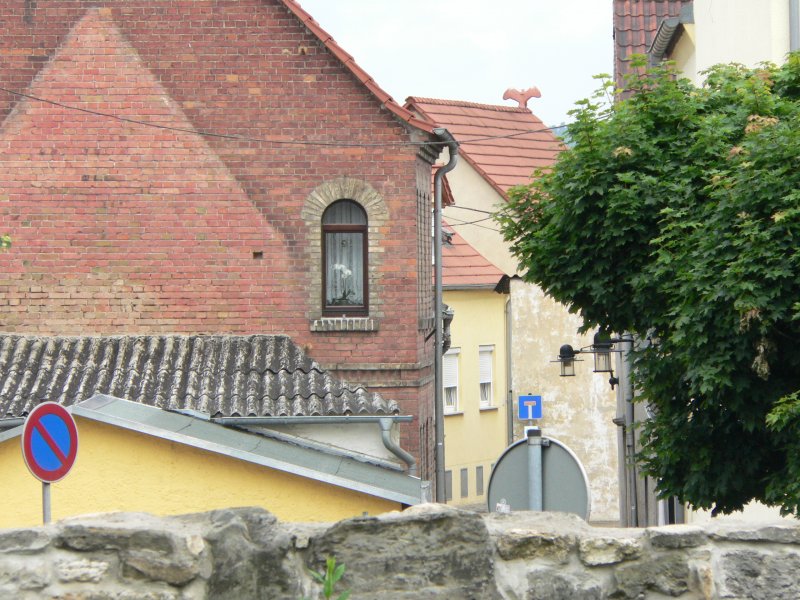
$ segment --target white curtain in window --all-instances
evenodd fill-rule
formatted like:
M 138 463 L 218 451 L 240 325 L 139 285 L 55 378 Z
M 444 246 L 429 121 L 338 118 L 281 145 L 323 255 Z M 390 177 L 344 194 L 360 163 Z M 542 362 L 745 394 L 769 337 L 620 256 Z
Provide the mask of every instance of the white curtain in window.
M 360 306 L 364 304 L 363 291 L 363 234 L 346 232 L 326 233 L 326 250 L 327 268 L 326 279 L 327 283 L 326 300 L 328 305 L 337 306 L 344 306 L 353 305 Z

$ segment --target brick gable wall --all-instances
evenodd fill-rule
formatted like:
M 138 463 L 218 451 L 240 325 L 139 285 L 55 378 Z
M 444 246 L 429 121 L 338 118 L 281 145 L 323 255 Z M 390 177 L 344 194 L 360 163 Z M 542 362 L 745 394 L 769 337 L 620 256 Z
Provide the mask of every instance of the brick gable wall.
M 0 18 L 0 87 L 70 105 L 177 128 L 183 131 L 153 128 L 0 93 L 0 232 L 12 234 L 14 246 L 0 257 L 0 327 L 5 331 L 48 334 L 229 332 L 288 334 L 317 360 L 401 403 L 401 412 L 422 418 L 403 430 L 401 443 L 413 450 L 421 444 L 426 465 L 429 442 L 418 438 L 430 419 L 430 347 L 420 323 L 420 273 L 429 273 L 428 257 L 419 257 L 419 198 L 427 198 L 430 185 L 418 195 L 420 166 L 428 163 L 415 146 L 374 144 L 409 141 L 412 137 L 281 3 L 269 0 L 115 1 L 52 0 L 39 2 L 9 1 Z M 379 317 L 375 332 L 311 331 L 311 321 L 319 308 L 307 291 L 317 283 L 309 237 L 316 234 L 300 216 L 306 199 L 320 184 L 343 177 L 364 182 L 379 195 L 389 217 L 380 225 L 381 254 L 370 280 Z M 347 140 L 348 146 L 274 143 L 196 135 L 193 130 L 285 142 Z

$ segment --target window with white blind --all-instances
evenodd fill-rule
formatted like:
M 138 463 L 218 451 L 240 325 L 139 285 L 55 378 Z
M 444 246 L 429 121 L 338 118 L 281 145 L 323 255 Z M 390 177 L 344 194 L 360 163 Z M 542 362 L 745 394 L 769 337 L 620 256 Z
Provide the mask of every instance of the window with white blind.
M 480 407 L 488 407 L 492 405 L 492 398 L 493 392 L 492 388 L 493 372 L 493 358 L 494 346 L 479 346 L 479 371 L 480 393 Z
M 458 388 L 459 372 L 459 362 L 460 348 L 450 348 L 443 357 L 443 361 L 442 365 L 443 369 L 442 377 L 443 387 L 443 401 L 445 413 L 451 413 L 458 412 L 459 408 Z

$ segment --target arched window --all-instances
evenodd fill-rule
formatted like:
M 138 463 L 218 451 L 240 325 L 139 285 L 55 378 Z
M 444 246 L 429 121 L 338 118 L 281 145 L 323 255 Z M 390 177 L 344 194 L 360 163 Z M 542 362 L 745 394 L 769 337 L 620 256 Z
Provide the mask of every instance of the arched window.
M 324 313 L 330 315 L 366 313 L 368 308 L 367 273 L 367 215 L 363 208 L 353 200 L 339 200 L 329 206 L 322 215 L 323 284 L 322 286 Z

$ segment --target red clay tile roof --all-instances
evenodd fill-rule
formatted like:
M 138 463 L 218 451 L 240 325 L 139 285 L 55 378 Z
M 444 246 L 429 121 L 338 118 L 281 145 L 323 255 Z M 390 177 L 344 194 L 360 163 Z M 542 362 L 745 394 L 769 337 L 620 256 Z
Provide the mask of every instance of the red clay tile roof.
M 528 108 L 478 104 L 468 102 L 411 97 L 406 100 L 406 107 L 438 126 L 448 129 L 459 143 L 461 156 L 468 162 L 504 197 L 510 187 L 529 183 L 535 168 L 551 166 L 563 145 Z
M 342 49 L 329 33 L 324 30 L 300 5 L 296 0 L 281 0 L 288 10 L 296 16 L 326 47 L 333 55 L 337 57 L 366 88 L 391 112 L 399 119 L 411 125 L 428 133 L 432 133 L 433 124 L 419 119 L 411 112 L 399 104 L 375 82 L 373 78 L 368 74 L 357 64 L 352 56 Z
M 452 236 L 449 244 L 443 244 L 442 251 L 442 284 L 444 288 L 456 289 L 477 287 L 488 288 L 494 288 L 504 276 L 503 272 L 487 260 L 450 227 L 443 223 L 443 229 Z
M 650 46 L 662 19 L 679 16 L 682 7 L 692 3 L 692 0 L 614 0 L 615 80 L 618 87 L 622 87 L 623 75 L 628 72 L 628 61 L 631 54 L 645 54 Z

